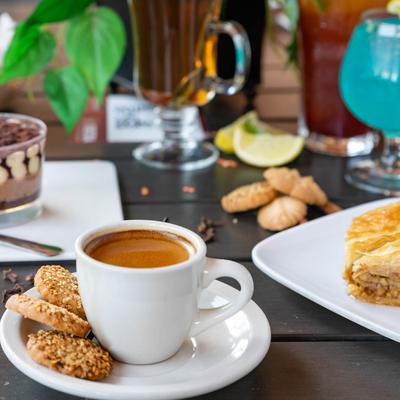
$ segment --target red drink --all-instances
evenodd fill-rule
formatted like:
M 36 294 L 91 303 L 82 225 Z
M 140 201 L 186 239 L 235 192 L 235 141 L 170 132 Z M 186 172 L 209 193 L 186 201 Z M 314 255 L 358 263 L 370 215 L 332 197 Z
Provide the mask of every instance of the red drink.
M 354 27 L 359 22 L 362 12 L 369 8 L 382 7 L 386 5 L 387 0 L 324 0 L 325 7 L 322 11 L 318 8 L 316 0 L 300 0 L 300 61 L 303 87 L 302 96 L 302 105 L 306 127 L 308 132 L 330 137 L 340 140 L 349 138 L 367 133 L 370 129 L 352 116 L 342 101 L 339 93 L 338 82 L 338 75 L 341 62 Z

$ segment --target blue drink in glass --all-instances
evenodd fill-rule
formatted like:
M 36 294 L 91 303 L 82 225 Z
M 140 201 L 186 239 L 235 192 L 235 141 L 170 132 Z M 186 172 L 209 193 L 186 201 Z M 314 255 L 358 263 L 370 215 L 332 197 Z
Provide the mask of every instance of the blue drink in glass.
M 366 124 L 382 131 L 384 135 L 384 150 L 379 160 L 355 160 L 349 163 L 349 169 L 346 178 L 356 186 L 372 191 L 393 195 L 400 195 L 400 19 L 382 10 L 372 10 L 364 14 L 363 21 L 355 28 L 343 60 L 339 77 L 339 83 L 341 94 L 346 105 L 357 118 Z

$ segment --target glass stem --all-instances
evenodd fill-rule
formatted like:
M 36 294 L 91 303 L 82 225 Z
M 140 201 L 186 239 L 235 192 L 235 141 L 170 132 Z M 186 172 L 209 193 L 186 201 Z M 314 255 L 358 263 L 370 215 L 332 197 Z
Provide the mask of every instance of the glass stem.
M 382 168 L 384 169 L 387 174 L 398 176 L 400 175 L 400 134 L 396 136 L 396 135 L 391 132 L 384 132 L 384 143 L 383 152 L 380 160 Z
M 181 108 L 163 107 L 158 109 L 158 114 L 160 118 L 161 126 L 164 133 L 164 137 L 163 141 L 166 146 L 174 146 L 182 148 L 182 147 L 186 148 L 196 146 L 196 142 L 193 137 L 193 133 L 195 128 L 195 124 L 198 111 L 195 106 L 190 106 Z

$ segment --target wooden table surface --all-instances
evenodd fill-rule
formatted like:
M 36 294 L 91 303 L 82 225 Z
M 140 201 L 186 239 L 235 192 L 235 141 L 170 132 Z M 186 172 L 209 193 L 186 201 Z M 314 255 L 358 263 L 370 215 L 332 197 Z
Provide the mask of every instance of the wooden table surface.
M 226 388 L 198 398 L 203 400 L 246 399 L 289 399 L 298 400 L 343 399 L 399 399 L 400 345 L 353 323 L 319 306 L 284 287 L 263 274 L 251 263 L 251 247 L 270 234 L 257 227 L 254 213 L 246 213 L 238 216 L 238 224 L 234 224 L 231 216 L 224 213 L 219 204 L 220 197 L 234 187 L 260 179 L 262 171 L 242 164 L 237 169 L 225 169 L 217 165 L 210 168 L 193 172 L 162 172 L 141 166 L 131 158 L 132 145 L 118 144 L 97 145 L 79 145 L 67 143 L 62 128 L 39 90 L 36 102 L 31 103 L 23 92 L 14 99 L 8 109 L 41 117 L 49 126 L 48 159 L 86 159 L 95 158 L 112 160 L 117 166 L 125 219 L 145 218 L 158 219 L 168 216 L 171 222 L 194 229 L 203 215 L 222 222 L 224 226 L 217 230 L 217 240 L 208 246 L 208 254 L 213 257 L 226 258 L 242 262 L 252 274 L 255 284 L 254 300 L 268 316 L 272 330 L 272 343 L 268 354 L 259 366 L 247 376 Z M 284 68 L 282 59 L 268 45 L 263 64 L 263 81 L 254 104 L 262 118 L 275 125 L 296 132 L 298 111 L 299 86 L 294 73 Z M 317 155 L 305 151 L 292 165 L 306 174 L 312 174 L 332 200 L 345 207 L 380 198 L 350 187 L 342 178 L 347 165 L 345 159 Z M 0 400 L 26 399 L 49 400 L 65 400 L 73 397 L 50 389 L 35 382 L 18 371 L 0 351 Z M 246 106 L 243 96 L 239 95 L 231 98 L 218 98 L 207 107 L 206 113 L 211 127 L 215 128 L 241 114 Z M 7 1 L 6 10 L 18 18 L 26 9 L 27 1 Z M 36 271 L 38 263 L 8 264 L 0 265 L 4 268 L 11 266 L 21 275 Z M 197 189 L 195 193 L 182 193 L 183 185 L 191 185 Z M 141 196 L 140 189 L 144 184 L 152 191 L 148 197 Z M 8 283 L 0 281 L 0 290 L 10 287 Z M 311 211 L 309 218 L 319 217 L 318 211 Z M 68 261 L 64 264 L 74 270 L 74 262 Z

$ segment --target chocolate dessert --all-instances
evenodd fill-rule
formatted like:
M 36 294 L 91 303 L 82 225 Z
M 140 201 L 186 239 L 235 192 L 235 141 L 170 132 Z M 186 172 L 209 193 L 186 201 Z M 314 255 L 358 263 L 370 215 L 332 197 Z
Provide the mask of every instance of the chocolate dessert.
M 41 184 L 41 170 L 42 160 L 44 156 L 45 134 L 45 127 L 40 121 L 19 115 L 6 114 L 0 115 L 0 212 L 31 203 L 39 197 Z

